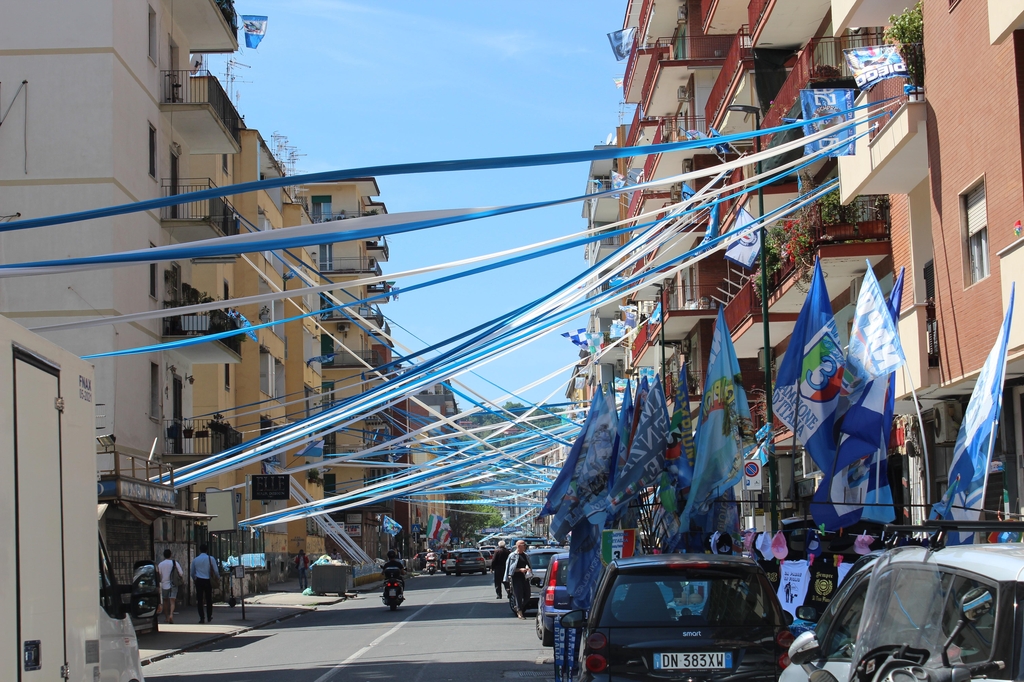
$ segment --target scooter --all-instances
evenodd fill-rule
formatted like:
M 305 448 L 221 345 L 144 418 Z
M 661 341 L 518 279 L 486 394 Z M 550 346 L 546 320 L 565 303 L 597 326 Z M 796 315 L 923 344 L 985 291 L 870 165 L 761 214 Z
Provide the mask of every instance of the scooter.
M 404 601 L 404 584 L 401 578 L 401 570 L 397 568 L 387 568 L 384 572 L 385 581 L 382 596 L 382 602 L 386 605 L 393 611 Z
M 429 575 L 433 575 L 437 572 L 438 568 L 436 559 L 431 559 L 426 562 L 426 571 Z

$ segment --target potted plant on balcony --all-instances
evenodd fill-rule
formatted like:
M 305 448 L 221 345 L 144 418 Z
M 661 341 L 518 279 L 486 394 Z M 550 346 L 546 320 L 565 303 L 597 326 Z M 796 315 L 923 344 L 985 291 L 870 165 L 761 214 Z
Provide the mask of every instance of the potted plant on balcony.
M 897 45 L 898 49 L 906 64 L 913 88 L 909 95 L 911 101 L 923 101 L 924 69 L 923 42 L 923 3 L 919 0 L 916 5 L 899 14 L 890 16 L 890 27 L 885 30 L 884 37 L 886 42 Z
M 322 485 L 322 480 L 320 472 L 318 468 L 307 469 L 306 475 L 307 481 L 310 483 L 318 485 Z

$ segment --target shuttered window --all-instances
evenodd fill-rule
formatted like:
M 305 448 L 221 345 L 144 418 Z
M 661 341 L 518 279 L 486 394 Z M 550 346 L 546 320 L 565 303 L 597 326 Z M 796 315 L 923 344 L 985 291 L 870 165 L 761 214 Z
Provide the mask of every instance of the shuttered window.
M 985 183 L 983 182 L 963 196 L 962 202 L 967 230 L 967 240 L 968 272 L 970 283 L 974 284 L 989 275 L 989 266 L 987 228 L 987 209 Z
M 986 196 L 984 183 L 983 183 L 966 194 L 965 199 L 965 204 L 967 220 L 968 236 L 973 235 L 987 227 Z

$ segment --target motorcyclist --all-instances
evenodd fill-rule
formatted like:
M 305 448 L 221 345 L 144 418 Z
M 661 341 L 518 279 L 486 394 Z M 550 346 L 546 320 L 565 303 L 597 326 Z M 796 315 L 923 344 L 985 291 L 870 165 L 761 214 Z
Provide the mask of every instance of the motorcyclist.
M 399 570 L 399 578 L 404 586 L 405 567 L 403 562 L 399 559 L 396 551 L 392 549 L 387 552 L 388 561 L 383 564 L 382 568 L 385 572 L 390 568 L 395 568 Z

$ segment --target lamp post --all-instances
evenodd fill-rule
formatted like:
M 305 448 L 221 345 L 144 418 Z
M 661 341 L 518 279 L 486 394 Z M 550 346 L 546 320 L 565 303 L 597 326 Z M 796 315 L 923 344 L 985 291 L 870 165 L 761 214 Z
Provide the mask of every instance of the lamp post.
M 766 402 L 766 422 L 773 431 L 773 412 L 772 389 L 771 347 L 769 324 L 766 241 L 766 228 L 763 221 L 759 228 L 760 246 L 760 280 L 762 315 L 765 398 Z M 768 456 L 769 489 L 771 528 L 773 533 L 779 528 L 778 493 L 778 473 L 771 434 L 766 443 Z M 761 119 L 761 112 L 759 107 L 747 105 L 729 105 L 726 110 L 748 114 L 753 114 L 755 118 L 755 131 L 760 131 Z M 763 220 L 764 212 L 763 187 L 759 186 L 757 191 L 758 201 L 759 220 Z M 755 139 L 755 148 L 757 153 L 761 152 L 760 134 Z M 756 172 L 759 177 L 762 172 L 762 163 L 759 159 L 756 164 Z

